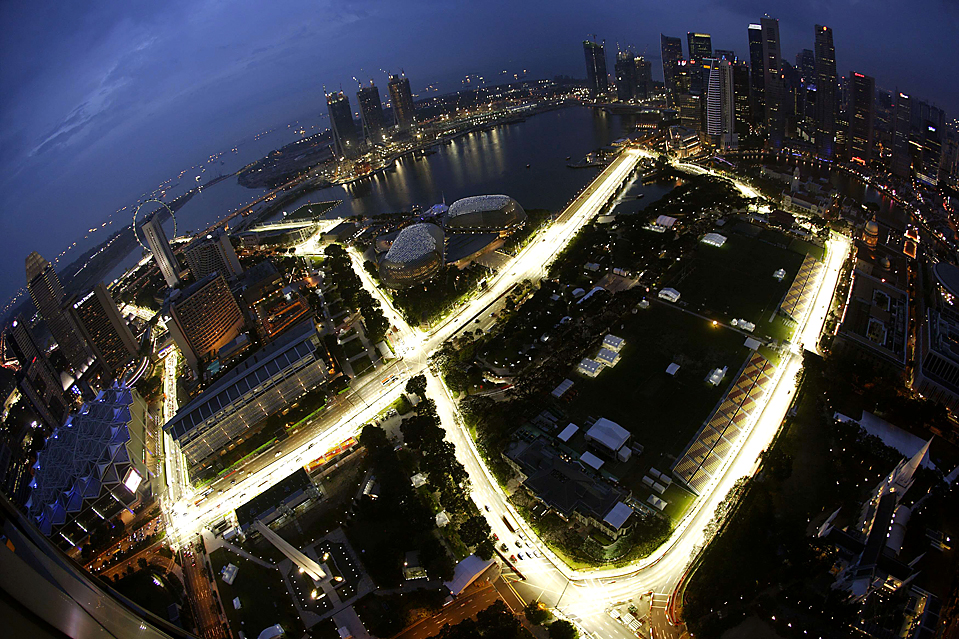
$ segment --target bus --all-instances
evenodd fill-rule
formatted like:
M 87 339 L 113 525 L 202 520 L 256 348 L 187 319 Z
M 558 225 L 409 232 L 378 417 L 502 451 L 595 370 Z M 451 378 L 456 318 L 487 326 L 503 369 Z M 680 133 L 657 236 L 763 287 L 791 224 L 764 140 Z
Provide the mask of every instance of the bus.
M 516 531 L 507 519 L 506 516 L 503 516 L 502 519 L 506 527 L 510 532 L 515 534 Z

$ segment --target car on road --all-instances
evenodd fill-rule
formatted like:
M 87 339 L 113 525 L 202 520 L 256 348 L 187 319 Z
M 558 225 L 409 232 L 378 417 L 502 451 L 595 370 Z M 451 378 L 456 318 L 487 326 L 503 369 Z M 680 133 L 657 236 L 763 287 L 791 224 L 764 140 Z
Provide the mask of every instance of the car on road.
M 276 450 L 274 457 L 277 458 L 282 454 L 282 450 L 278 450 L 277 452 Z
M 508 549 L 508 547 L 506 543 L 502 543 L 500 547 L 501 550 L 503 551 L 507 551 Z
M 236 481 L 237 480 L 233 479 L 230 481 L 230 485 L 235 485 Z
M 510 555 L 510 561 L 516 562 L 516 558 L 515 555 Z
M 490 506 L 489 505 L 485 505 L 484 507 L 487 512 L 490 512 L 491 510 Z

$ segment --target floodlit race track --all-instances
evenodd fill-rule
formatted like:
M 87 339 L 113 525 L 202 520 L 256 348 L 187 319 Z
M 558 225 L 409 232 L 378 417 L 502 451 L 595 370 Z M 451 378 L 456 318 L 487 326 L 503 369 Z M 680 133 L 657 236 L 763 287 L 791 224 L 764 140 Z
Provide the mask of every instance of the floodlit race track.
M 329 412 L 292 439 L 283 442 L 275 457 L 263 454 L 245 466 L 234 486 L 224 479 L 212 484 L 208 497 L 197 500 L 196 491 L 187 490 L 183 499 L 167 509 L 175 542 L 184 543 L 199 531 L 357 432 L 398 398 L 409 376 L 426 374 L 428 393 L 434 400 L 443 425 L 471 479 L 473 497 L 495 533 L 512 548 L 519 539 L 532 542 L 538 554 L 515 565 L 524 577 L 511 583 L 525 601 L 541 600 L 575 622 L 581 629 L 597 637 L 636 637 L 605 613 L 612 604 L 644 596 L 651 602 L 650 622 L 658 637 L 679 637 L 679 629 L 666 617 L 667 602 L 691 561 L 705 542 L 704 531 L 718 506 L 738 479 L 755 473 L 761 452 L 773 439 L 795 395 L 802 360 L 800 347 L 815 351 L 838 282 L 839 272 L 849 253 L 849 240 L 840 236 L 831 237 L 814 302 L 796 329 L 801 343 L 784 356 L 762 410 L 748 432 L 729 455 L 724 469 L 716 476 L 677 527 L 669 540 L 650 556 L 628 567 L 589 571 L 573 570 L 541 543 L 514 510 L 484 464 L 446 387 L 427 365 L 429 353 L 480 317 L 518 283 L 526 279 L 536 282 L 544 276 L 548 266 L 577 233 L 610 200 L 647 152 L 629 148 L 605 169 L 549 227 L 539 233 L 488 285 L 486 289 L 426 333 L 409 326 L 362 266 L 362 258 L 353 250 L 348 251 L 363 284 L 379 301 L 394 330 L 391 337 L 398 359 L 361 380 L 354 380 L 350 405 Z M 759 195 L 750 186 L 732 181 L 747 198 Z M 714 173 L 695 165 L 681 164 L 680 169 L 698 173 Z M 513 533 L 503 521 L 509 520 Z

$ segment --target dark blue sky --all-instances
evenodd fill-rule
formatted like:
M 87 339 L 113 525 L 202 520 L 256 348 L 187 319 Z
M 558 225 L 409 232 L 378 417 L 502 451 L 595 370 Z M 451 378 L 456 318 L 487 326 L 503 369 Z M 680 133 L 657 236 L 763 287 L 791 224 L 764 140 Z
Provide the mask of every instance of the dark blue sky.
M 959 29 L 959 4 L 955 0 L 766 2 L 748 0 L 664 2 L 630 1 L 467 2 L 441 1 L 245 1 L 196 0 L 155 3 L 101 0 L 79 2 L 0 2 L 0 306 L 24 282 L 23 259 L 32 249 L 52 258 L 110 214 L 178 172 L 264 129 L 325 111 L 322 86 L 354 89 L 353 75 L 385 85 L 384 71 L 404 68 L 416 91 L 434 82 L 443 92 L 457 88 L 467 72 L 492 77 L 499 71 L 528 69 L 530 76 L 585 75 L 581 41 L 590 32 L 605 38 L 610 50 L 629 43 L 654 60 L 654 77 L 660 77 L 659 32 L 685 37 L 685 31 L 711 32 L 714 47 L 746 52 L 746 25 L 766 13 L 779 18 L 784 55 L 790 62 L 801 47 L 812 48 L 814 23 L 833 27 L 840 73 L 857 70 L 877 77 L 877 86 L 903 90 L 938 103 L 954 118 L 959 106 L 959 83 L 954 69 Z

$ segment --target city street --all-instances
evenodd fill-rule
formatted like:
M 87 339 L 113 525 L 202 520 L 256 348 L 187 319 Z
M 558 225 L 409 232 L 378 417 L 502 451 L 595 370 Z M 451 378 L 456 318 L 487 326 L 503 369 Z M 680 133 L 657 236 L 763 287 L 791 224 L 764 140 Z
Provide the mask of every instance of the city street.
M 456 405 L 444 383 L 426 366 L 428 355 L 446 340 L 485 315 L 518 281 L 540 279 L 550 263 L 577 232 L 610 199 L 644 154 L 636 149 L 627 150 L 573 201 L 566 211 L 490 281 L 486 290 L 425 334 L 407 325 L 362 267 L 358 254 L 350 253 L 364 286 L 381 301 L 384 312 L 397 330 L 392 338 L 400 359 L 355 382 L 349 400 L 331 408 L 289 440 L 277 445 L 279 457 L 266 453 L 248 463 L 233 479 L 213 483 L 214 492 L 196 505 L 185 498 L 174 506 L 173 525 L 180 542 L 352 435 L 399 397 L 407 378 L 420 373 L 427 375 L 427 395 L 435 400 L 442 423 L 470 477 L 473 498 L 486 516 L 494 532 L 512 547 L 519 538 L 525 544 L 533 542 L 539 556 L 516 562 L 524 578 L 512 583 L 525 600 L 542 600 L 596 636 L 633 637 L 626 627 L 606 614 L 611 605 L 654 592 L 650 623 L 657 637 L 678 637 L 681 631 L 667 616 L 668 601 L 685 570 L 705 541 L 703 533 L 715 510 L 738 479 L 755 473 L 760 454 L 774 437 L 794 397 L 802 359 L 798 350 L 784 356 L 765 404 L 748 433 L 729 455 L 725 466 L 678 525 L 669 541 L 648 557 L 629 567 L 589 571 L 572 570 L 539 542 L 511 506 L 495 480 L 491 477 L 459 416 Z M 820 278 L 816 300 L 797 330 L 807 348 L 814 350 L 838 280 L 839 271 L 848 254 L 849 241 L 833 237 L 827 248 L 827 263 Z M 736 184 L 743 193 L 752 193 L 748 186 Z M 512 534 L 504 522 L 504 517 L 517 532 Z

